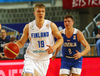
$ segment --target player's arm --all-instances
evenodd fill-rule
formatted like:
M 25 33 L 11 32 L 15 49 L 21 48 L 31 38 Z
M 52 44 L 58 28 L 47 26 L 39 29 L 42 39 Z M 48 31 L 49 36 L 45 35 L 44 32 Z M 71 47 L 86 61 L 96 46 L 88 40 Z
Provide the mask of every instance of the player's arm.
M 0 52 L 0 57 L 3 58 L 3 56 Z
M 54 38 L 55 36 L 57 40 L 53 46 L 54 50 L 55 50 L 62 45 L 63 41 L 63 37 L 62 37 L 60 32 L 57 27 L 55 23 L 51 22 L 51 26 L 52 32 L 54 36 Z
M 90 47 L 83 34 L 80 30 L 79 32 L 78 30 L 77 35 L 78 40 L 85 48 L 81 53 L 76 50 L 76 52 L 78 53 L 74 54 L 74 56 L 76 59 L 81 57 L 82 56 L 83 56 L 89 52 L 90 51 Z
M 77 31 L 79 32 L 77 34 L 79 35 L 77 35 L 79 39 L 79 43 L 80 41 L 81 43 L 85 48 L 81 53 L 82 57 L 83 56 L 89 52 L 90 51 L 90 47 L 83 34 L 81 31 Z
M 29 28 L 29 24 L 28 24 L 24 27 L 23 32 L 23 33 L 20 39 L 21 40 L 19 40 L 15 43 L 20 47 L 18 48 L 22 48 L 26 42 L 28 38 Z
M 47 52 L 48 50 L 48 54 L 50 54 L 54 52 L 54 50 L 55 50 L 60 46 L 62 45 L 63 41 L 63 39 L 56 25 L 56 23 L 55 25 L 52 21 L 50 24 L 52 31 L 53 36 L 56 37 L 57 40 L 53 46 L 48 45 L 46 46 L 50 48 L 46 49 Z
M 57 54 L 60 50 L 62 45 L 58 47 L 55 51 L 54 55 L 52 56 L 52 60 L 54 60 L 56 58 Z M 59 32 L 62 34 L 62 31 Z
M 60 51 L 61 47 L 60 45 L 55 51 L 55 52 L 51 59 L 54 61 L 54 60 L 56 57 L 58 52 Z

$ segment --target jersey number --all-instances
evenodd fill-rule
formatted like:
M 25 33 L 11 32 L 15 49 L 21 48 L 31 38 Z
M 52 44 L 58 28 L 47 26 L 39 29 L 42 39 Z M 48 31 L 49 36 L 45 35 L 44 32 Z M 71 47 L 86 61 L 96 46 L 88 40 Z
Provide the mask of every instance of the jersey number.
M 44 41 L 42 40 L 43 41 L 38 41 L 39 48 L 43 48 L 44 46 Z
M 72 55 L 72 52 L 70 48 L 68 50 L 70 55 L 71 53 Z

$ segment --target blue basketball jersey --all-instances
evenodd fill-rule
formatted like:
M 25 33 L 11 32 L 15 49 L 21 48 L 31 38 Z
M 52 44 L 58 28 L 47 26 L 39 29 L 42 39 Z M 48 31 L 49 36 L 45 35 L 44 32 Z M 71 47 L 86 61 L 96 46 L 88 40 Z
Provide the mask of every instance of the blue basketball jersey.
M 75 28 L 73 35 L 69 38 L 66 37 L 65 33 L 65 29 L 62 30 L 62 34 L 64 41 L 62 47 L 62 56 L 63 54 L 61 61 L 61 68 L 63 68 L 70 69 L 71 67 L 80 68 L 81 68 L 82 62 L 83 57 L 82 59 L 82 57 L 76 60 L 74 59 L 76 58 L 67 58 L 66 56 L 70 57 L 74 57 L 72 56 L 77 53 L 76 50 L 80 52 L 81 52 L 81 44 L 77 39 L 77 33 L 78 29 Z M 77 65 L 76 66 L 76 64 L 77 64 Z M 79 64 L 80 64 L 80 65 L 79 66 Z
M 69 38 L 67 38 L 65 34 L 65 30 L 66 29 L 62 30 L 62 34 L 64 41 L 62 48 L 62 52 L 63 56 L 67 55 L 70 56 L 74 56 L 72 55 L 76 54 L 76 50 L 80 52 L 81 52 L 81 44 L 82 43 L 78 42 L 77 37 L 77 33 L 78 29 L 75 29 L 73 35 Z

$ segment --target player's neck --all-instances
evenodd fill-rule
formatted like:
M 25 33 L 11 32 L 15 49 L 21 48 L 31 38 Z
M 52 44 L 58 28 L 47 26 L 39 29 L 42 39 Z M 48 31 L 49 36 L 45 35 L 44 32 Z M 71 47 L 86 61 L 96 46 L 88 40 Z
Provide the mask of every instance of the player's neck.
M 66 37 L 70 38 L 73 34 L 74 30 L 74 28 L 69 28 L 71 29 L 66 29 L 65 31 Z
M 36 20 L 36 25 L 39 29 L 40 28 L 42 27 L 44 23 L 44 19 L 41 20 L 37 19 Z
M 66 29 L 67 34 L 68 33 L 72 33 L 74 29 L 75 28 L 68 28 L 70 29 Z

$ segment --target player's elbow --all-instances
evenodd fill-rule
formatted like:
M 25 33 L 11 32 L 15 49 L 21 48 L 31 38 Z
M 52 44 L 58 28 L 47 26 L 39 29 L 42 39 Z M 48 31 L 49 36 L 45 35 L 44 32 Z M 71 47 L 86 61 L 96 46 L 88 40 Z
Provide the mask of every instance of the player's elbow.
M 63 44 L 63 40 L 64 41 L 62 36 L 61 39 L 61 44 Z
M 88 47 L 88 53 L 91 49 L 89 45 L 88 44 L 87 49 Z

